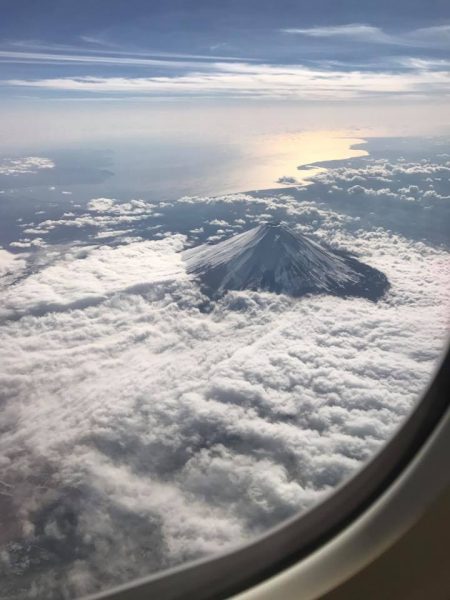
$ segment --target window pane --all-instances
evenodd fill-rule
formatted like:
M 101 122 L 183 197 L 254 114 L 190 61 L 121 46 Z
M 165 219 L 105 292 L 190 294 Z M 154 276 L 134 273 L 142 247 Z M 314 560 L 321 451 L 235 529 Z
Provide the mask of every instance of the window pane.
M 311 6 L 248 2 L 230 12 L 218 3 L 132 2 L 77 2 L 77 10 L 51 2 L 10 5 L 0 26 L 3 110 L 0 119 L 0 426 L 0 547 L 1 598 L 75 598 L 231 548 L 322 501 L 376 453 L 406 419 L 431 380 L 446 343 L 450 300 L 450 143 L 446 95 L 444 15 L 418 11 L 406 28 L 401 6 L 393 7 L 393 28 L 378 26 L 380 12 L 362 5 L 358 26 L 350 6 L 328 16 Z

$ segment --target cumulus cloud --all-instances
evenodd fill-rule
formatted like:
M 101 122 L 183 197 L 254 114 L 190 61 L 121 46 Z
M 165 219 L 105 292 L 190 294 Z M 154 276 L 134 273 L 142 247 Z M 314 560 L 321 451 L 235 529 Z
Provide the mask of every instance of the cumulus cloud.
M 0 278 L 12 275 L 20 271 L 26 266 L 26 262 L 23 257 L 15 255 L 0 247 Z
M 277 181 L 277 183 L 279 183 L 287 185 L 299 185 L 299 181 L 294 177 L 288 176 L 281 176 Z
M 60 255 L 55 263 L 8 288 L 4 293 L 0 317 L 6 318 L 31 311 L 43 312 L 71 307 L 82 306 L 92 302 L 97 302 L 121 290 L 143 289 L 147 286 L 185 276 L 181 263 L 181 256 L 176 251 L 183 247 L 183 236 L 172 236 L 160 242 L 148 241 L 122 245 L 117 248 L 106 246 L 69 250 Z
M 22 223 L 21 227 L 24 234 L 28 235 L 45 236 L 53 231 L 67 228 L 71 230 L 75 228 L 84 232 L 90 229 L 95 231 L 94 238 L 108 237 L 108 229 L 112 227 L 118 228 L 127 225 L 137 224 L 147 218 L 161 216 L 161 214 L 155 211 L 156 205 L 140 199 L 133 199 L 127 202 L 120 203 L 110 198 L 95 198 L 88 202 L 85 211 L 65 212 L 58 218 L 46 219 L 37 223 Z M 11 246 L 26 247 L 28 238 L 24 238 L 12 243 Z M 129 229 L 123 230 L 116 229 L 110 232 L 110 237 L 119 235 L 119 231 L 129 232 Z
M 97 212 L 104 212 L 111 209 L 115 203 L 114 199 L 99 197 L 101 198 L 96 198 L 89 201 L 87 206 L 89 210 Z
M 55 167 L 55 163 L 51 160 L 47 158 L 34 156 L 28 156 L 30 157 L 0 159 L 0 175 L 8 175 L 12 176 L 24 174 L 34 174 L 43 169 L 51 169 Z
M 363 158 L 350 165 L 340 166 L 315 176 L 308 190 L 312 198 L 348 217 L 350 221 L 357 218 L 360 226 L 380 226 L 418 240 L 425 239 L 433 243 L 449 244 L 448 224 L 450 220 L 450 205 L 447 200 L 450 165 L 444 157 L 432 159 L 419 159 L 412 161 L 399 158 L 394 160 Z
M 268 293 L 232 292 L 214 304 L 203 296 L 197 282 L 186 275 L 180 255 L 188 237 L 158 230 L 162 238 L 107 245 L 102 238 L 73 248 L 49 246 L 39 251 L 26 276 L 0 289 L 1 315 L 0 373 L 2 438 L 1 444 L 0 508 L 5 524 L 0 560 L 5 598 L 19 599 L 18 586 L 44 598 L 71 598 L 229 547 L 314 504 L 363 464 L 398 427 L 424 389 L 442 349 L 448 324 L 449 279 L 447 248 L 402 234 L 388 227 L 369 227 L 362 217 L 341 209 L 339 191 L 359 184 L 363 190 L 394 190 L 389 202 L 400 202 L 401 195 L 420 199 L 428 178 L 443 175 L 436 163 L 375 161 L 335 167 L 313 181 L 313 185 L 293 193 L 238 194 L 213 198 L 189 197 L 163 209 L 201 211 L 204 228 L 237 228 L 278 215 L 303 232 L 356 254 L 361 260 L 385 272 L 392 285 L 388 295 L 379 303 L 317 295 L 296 300 Z M 96 234 L 107 235 L 128 217 L 127 237 L 160 208 L 140 200 L 123 203 L 107 198 L 95 198 L 78 214 L 34 225 L 43 237 L 70 221 L 84 225 L 97 222 Z M 350 195 L 352 203 L 383 202 L 384 193 Z M 198 226 L 195 235 L 209 236 Z

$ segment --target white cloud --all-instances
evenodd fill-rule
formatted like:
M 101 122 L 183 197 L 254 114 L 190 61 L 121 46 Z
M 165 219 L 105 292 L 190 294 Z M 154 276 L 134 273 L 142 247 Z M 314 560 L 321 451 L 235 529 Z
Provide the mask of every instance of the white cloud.
M 133 229 L 116 229 L 114 230 L 105 230 L 97 232 L 95 236 L 95 239 L 101 239 L 117 237 L 125 236 L 125 235 L 133 233 Z
M 450 173 L 450 166 L 443 160 L 436 160 L 423 159 L 412 161 L 401 159 L 390 161 L 379 159 L 364 159 L 353 166 L 341 166 L 315 176 L 309 189 L 309 193 L 327 201 L 321 190 L 325 190 L 330 204 L 336 211 L 346 213 L 353 218 L 359 217 L 361 226 L 381 226 L 418 240 L 425 239 L 433 243 L 448 245 L 448 225 L 450 217 L 450 205 L 447 201 L 448 195 L 447 183 Z
M 47 64 L 58 63 L 69 63 L 78 64 L 135 66 L 138 67 L 162 67 L 170 69 L 177 69 L 189 67 L 194 67 L 207 66 L 211 57 L 196 57 L 203 58 L 204 62 L 200 60 L 193 61 L 185 60 L 171 60 L 167 58 L 157 58 L 133 56 L 122 56 L 114 55 L 106 56 L 76 53 L 72 54 L 57 52 L 46 53 L 33 51 L 34 52 L 0 50 L 0 62 L 13 63 Z
M 30 157 L 0 159 L 0 175 L 9 175 L 34 174 L 43 169 L 50 169 L 55 167 L 55 163 L 51 160 L 47 158 L 34 156 L 28 156 Z
M 26 262 L 23 257 L 14 254 L 0 247 L 0 278 L 16 274 L 17 272 L 22 270 L 26 266 Z
M 226 220 L 222 219 L 214 219 L 208 222 L 210 223 L 208 224 L 220 227 L 225 227 L 229 226 L 229 224 Z
M 442 25 L 394 33 L 387 33 L 378 27 L 366 24 L 356 23 L 351 24 L 305 28 L 289 28 L 281 30 L 285 33 L 290 34 L 297 34 L 315 38 L 337 38 L 337 39 L 367 43 L 394 45 L 416 47 L 420 48 L 425 47 L 440 47 L 447 48 L 450 44 L 450 25 Z
M 9 246 L 13 248 L 22 248 L 43 247 L 47 244 L 42 238 L 38 237 L 31 240 L 30 238 L 23 238 L 18 241 L 10 242 Z
M 96 198 L 89 201 L 87 205 L 88 209 L 97 212 L 104 212 L 110 210 L 115 203 L 115 199 L 105 198 Z
M 396 43 L 395 38 L 383 32 L 380 28 L 364 24 L 353 23 L 345 25 L 304 28 L 289 28 L 281 30 L 285 33 L 292 34 L 299 34 L 315 38 L 345 38 L 367 42 L 378 43 Z
M 214 63 L 214 69 L 206 73 L 197 71 L 171 76 L 137 77 L 102 77 L 88 76 L 27 80 L 8 80 L 7 85 L 15 86 L 77 92 L 110 93 L 123 93 L 163 95 L 167 94 L 182 95 L 207 95 L 269 96 L 311 99 L 344 99 L 383 94 L 423 94 L 428 95 L 449 93 L 449 84 L 446 69 L 439 70 L 435 68 L 429 70 L 422 66 L 414 70 L 410 64 L 406 71 L 398 72 L 314 69 L 299 65 L 282 66 L 242 63 Z
M 173 236 L 158 242 L 138 242 L 113 248 L 106 246 L 69 250 L 58 257 L 58 261 L 43 270 L 31 275 L 23 282 L 19 282 L 4 292 L 0 317 L 6 317 L 31 311 L 43 312 L 95 303 L 121 290 L 131 289 L 137 286 L 139 290 L 152 285 L 185 276 L 180 255 L 176 252 L 183 247 L 183 236 Z
M 444 47 L 450 47 L 450 27 L 449 23 L 444 25 L 440 25 L 417 29 L 412 31 L 407 35 L 407 39 L 409 39 L 411 44 L 416 44 L 419 46 Z
M 147 217 L 161 215 L 154 210 L 157 205 L 152 204 L 140 199 L 133 199 L 127 202 L 118 203 L 115 199 L 105 198 L 94 198 L 87 203 L 87 212 L 79 212 L 76 214 L 72 212 L 64 212 L 59 219 L 47 219 L 36 224 L 23 224 L 23 233 L 30 235 L 44 236 L 53 230 L 63 227 L 75 227 L 81 230 L 86 227 L 90 227 L 102 230 L 109 230 L 107 228 L 136 223 Z M 81 208 L 79 205 L 72 205 L 75 207 Z M 103 234 L 100 231 L 100 238 Z M 20 244 L 24 240 L 19 240 Z
M 198 67 L 207 68 L 209 63 L 215 60 L 246 61 L 250 62 L 256 59 L 213 54 L 197 54 L 162 52 L 143 53 L 145 52 L 124 52 L 117 48 L 113 50 L 102 49 L 97 51 L 91 47 L 88 51 L 78 46 L 51 44 L 42 44 L 30 42 L 16 42 L 12 45 L 22 49 L 18 50 L 0 50 L 0 62 L 7 63 L 43 64 L 66 63 L 102 65 L 115 65 L 144 67 L 162 67 L 170 69 L 174 69 Z M 92 37 L 83 37 L 84 41 L 94 43 Z M 108 46 L 104 41 L 96 43 Z

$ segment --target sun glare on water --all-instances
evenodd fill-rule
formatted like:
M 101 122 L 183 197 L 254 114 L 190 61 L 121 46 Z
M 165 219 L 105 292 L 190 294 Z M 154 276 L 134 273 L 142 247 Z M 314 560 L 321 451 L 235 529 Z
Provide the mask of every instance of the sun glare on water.
M 240 189 L 225 190 L 229 193 L 244 190 L 252 190 L 275 189 L 307 184 L 310 178 L 325 170 L 324 167 L 316 165 L 316 163 L 354 158 L 367 155 L 366 151 L 359 146 L 366 140 L 354 136 L 349 131 L 331 131 L 327 130 L 271 135 L 258 135 L 244 148 L 244 154 L 249 153 L 253 154 L 253 160 L 249 162 L 252 166 L 246 170 L 244 181 L 239 181 Z

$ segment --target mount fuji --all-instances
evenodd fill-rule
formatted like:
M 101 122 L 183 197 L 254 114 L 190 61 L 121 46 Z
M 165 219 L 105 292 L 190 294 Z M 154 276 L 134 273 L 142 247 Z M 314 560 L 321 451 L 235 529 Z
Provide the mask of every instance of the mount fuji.
M 204 244 L 184 251 L 183 256 L 187 271 L 198 280 L 205 292 L 212 298 L 217 298 L 223 295 L 229 290 L 261 290 L 298 297 L 308 294 L 329 294 L 342 297 L 353 296 L 366 298 L 373 301 L 379 300 L 389 288 L 389 281 L 383 273 L 359 261 L 344 251 L 324 247 L 286 226 L 279 223 L 266 223 L 213 245 Z

